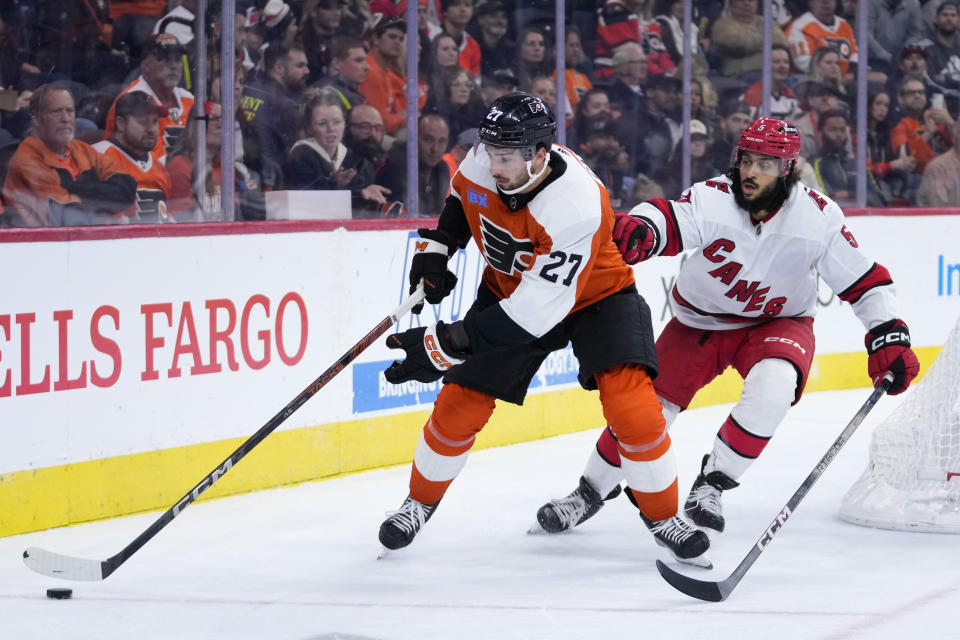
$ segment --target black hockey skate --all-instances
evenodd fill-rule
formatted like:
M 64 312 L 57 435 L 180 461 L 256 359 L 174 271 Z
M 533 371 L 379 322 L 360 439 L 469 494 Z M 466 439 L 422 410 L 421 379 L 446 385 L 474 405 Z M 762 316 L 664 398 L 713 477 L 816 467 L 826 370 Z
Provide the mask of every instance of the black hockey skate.
M 669 550 L 678 562 L 689 564 L 705 568 L 712 569 L 712 562 L 705 556 L 710 544 L 709 539 L 705 533 L 696 528 L 679 515 L 665 520 L 657 521 L 648 520 L 641 511 L 640 516 L 644 523 L 651 532 L 659 545 Z
M 438 505 L 439 501 L 430 505 L 424 505 L 408 495 L 401 506 L 397 511 L 389 513 L 388 517 L 381 525 L 379 531 L 379 540 L 387 550 L 397 550 L 409 545 L 423 526 L 430 518 Z
M 559 533 L 577 526 L 593 516 L 602 508 L 605 501 L 615 498 L 621 492 L 621 488 L 618 484 L 604 499 L 589 483 L 585 477 L 581 476 L 578 487 L 564 498 L 552 500 L 540 508 L 537 513 L 537 520 L 541 528 L 548 533 Z
M 723 491 L 735 488 L 740 485 L 721 471 L 714 471 L 704 475 L 703 470 L 709 458 L 709 454 L 702 459 L 701 471 L 694 483 L 684 505 L 684 511 L 688 518 L 698 526 L 712 529 L 718 532 L 723 532 L 725 525 L 720 498 Z

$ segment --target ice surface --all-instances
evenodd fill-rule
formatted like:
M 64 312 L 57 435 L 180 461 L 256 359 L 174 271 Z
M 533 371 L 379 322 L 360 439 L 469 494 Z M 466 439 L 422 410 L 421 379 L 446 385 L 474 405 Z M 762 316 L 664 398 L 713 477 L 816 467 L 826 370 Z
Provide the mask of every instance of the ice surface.
M 735 640 L 960 639 L 960 540 L 957 536 L 884 531 L 857 527 L 840 521 L 836 514 L 841 497 L 865 466 L 871 428 L 899 402 L 887 396 L 872 413 L 726 602 L 705 604 L 676 592 L 660 578 L 653 564 L 661 552 L 625 499 L 616 499 L 582 528 L 557 536 L 525 534 L 539 506 L 549 498 L 565 495 L 574 487 L 598 431 L 592 430 L 542 441 L 476 452 L 414 545 L 378 561 L 377 529 L 385 511 L 397 508 L 406 494 L 407 466 L 193 505 L 103 583 L 64 583 L 32 573 L 22 564 L 21 553 L 28 545 L 102 560 L 118 551 L 157 517 L 156 513 L 0 539 L 0 636 L 3 640 L 122 639 L 414 640 L 443 639 L 674 639 Z M 725 494 L 727 532 L 714 539 L 712 573 L 681 565 L 681 572 L 726 578 L 870 393 L 862 389 L 808 394 L 791 412 L 765 453 L 744 477 L 742 487 Z M 730 404 L 682 413 L 671 432 L 680 466 L 681 495 L 685 494 Z M 72 586 L 73 600 L 47 600 L 46 588 Z

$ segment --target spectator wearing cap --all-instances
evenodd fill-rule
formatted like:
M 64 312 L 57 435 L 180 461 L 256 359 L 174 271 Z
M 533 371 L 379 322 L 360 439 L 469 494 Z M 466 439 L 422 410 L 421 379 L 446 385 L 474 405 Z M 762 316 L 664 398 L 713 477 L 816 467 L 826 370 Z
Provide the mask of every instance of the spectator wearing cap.
M 343 14 L 341 0 L 315 0 L 305 8 L 302 26 L 302 40 L 306 55 L 310 72 L 308 79 L 308 84 L 315 84 L 330 73 L 329 67 L 335 50 L 335 39 L 339 32 Z
M 277 42 L 268 46 L 263 55 L 265 73 L 246 84 L 241 102 L 245 145 L 245 156 L 247 164 L 261 175 L 264 190 L 282 189 L 282 167 L 291 148 L 298 138 L 302 119 L 300 106 L 304 101 L 304 89 L 309 70 L 305 51 L 298 45 L 287 47 Z
M 366 60 L 370 68 L 365 81 L 357 88 L 365 98 L 367 103 L 378 109 L 383 117 L 387 133 L 396 134 L 398 130 L 405 127 L 406 111 L 405 76 L 402 58 L 405 54 L 406 32 L 406 21 L 400 18 L 383 18 L 376 24 L 372 47 Z
M 958 112 L 957 95 L 960 90 L 960 37 L 958 37 L 958 26 L 960 26 L 960 2 L 940 2 L 931 30 L 932 41 L 927 48 L 927 69 L 930 76 L 935 82 L 947 90 L 947 103 L 953 113 Z
M 719 116 L 713 142 L 709 145 L 708 155 L 710 162 L 720 170 L 724 171 L 730 167 L 732 163 L 733 152 L 739 143 L 740 135 L 753 121 L 750 105 L 738 99 L 727 98 L 720 103 L 718 109 Z
M 901 82 L 898 92 L 902 117 L 891 132 L 891 143 L 895 151 L 905 144 L 907 151 L 917 160 L 913 172 L 921 174 L 932 159 L 953 145 L 952 132 L 954 125 L 954 120 L 944 107 L 930 107 L 922 80 L 907 78 Z
M 674 150 L 682 138 L 682 80 L 662 73 L 649 78 L 646 89 L 647 102 L 650 114 L 652 118 L 650 129 L 654 129 L 659 137 L 667 136 L 666 140 L 668 145 L 666 154 L 662 158 L 663 162 L 669 160 L 672 156 Z M 647 147 L 651 148 L 650 137 L 652 132 L 648 132 Z
M 808 109 L 801 114 L 794 123 L 797 128 L 801 138 L 801 156 L 808 160 L 816 155 L 824 144 L 820 129 L 820 118 L 824 113 L 846 107 L 845 103 L 834 85 L 821 82 L 809 82 L 806 91 Z M 852 156 L 852 146 L 848 150 Z
M 845 107 L 824 112 L 819 117 L 819 127 L 823 142 L 819 151 L 807 160 L 812 166 L 817 182 L 816 189 L 837 201 L 852 201 L 855 196 L 858 172 L 858 165 L 851 150 L 849 124 L 849 112 Z M 868 166 L 867 185 L 867 205 L 873 207 L 887 206 L 887 201 Z
M 742 91 L 752 83 L 761 79 L 763 60 L 763 17 L 757 12 L 757 0 L 729 0 L 729 16 L 718 19 L 714 24 L 711 33 L 711 44 L 722 59 L 721 77 L 714 78 L 714 83 L 721 92 L 732 86 Z M 774 44 L 788 45 L 787 37 L 776 23 L 772 24 L 772 40 Z
M 786 86 L 786 81 L 790 76 L 792 64 L 788 46 L 774 44 L 771 49 L 770 55 L 771 69 L 770 117 L 787 120 L 792 122 L 798 118 L 801 112 L 798 96 L 792 89 Z M 760 117 L 760 108 L 762 104 L 763 92 L 763 80 L 758 80 L 746 90 L 740 99 L 750 105 L 752 110 L 751 117 L 755 119 Z
M 720 169 L 711 162 L 708 153 L 709 140 L 707 126 L 701 121 L 693 118 L 690 122 L 690 183 L 695 183 L 716 177 L 727 168 Z M 670 161 L 655 168 L 652 176 L 663 189 L 666 198 L 676 200 L 687 186 L 681 183 L 683 155 L 678 144 Z
M 622 209 L 624 175 L 629 171 L 630 161 L 629 155 L 620 142 L 621 130 L 611 113 L 607 111 L 601 111 L 587 120 L 584 140 L 578 148 L 582 158 L 609 191 L 611 206 L 616 210 Z
M 468 152 L 474 145 L 477 138 L 478 128 L 470 128 L 460 132 L 456 139 L 455 143 L 447 153 L 443 155 L 443 160 L 447 164 L 451 177 L 455 174 L 458 169 L 460 164 L 466 156 Z
M 342 36 L 335 39 L 330 60 L 330 71 L 329 75 L 321 79 L 312 86 L 317 88 L 330 87 L 336 91 L 347 110 L 365 102 L 365 98 L 359 91 L 359 86 L 365 81 L 370 68 L 367 59 L 367 53 L 361 41 L 351 37 Z
M 924 84 L 928 101 L 937 100 L 945 100 L 945 97 L 934 97 L 938 95 L 951 94 L 951 103 L 956 105 L 956 92 L 951 91 L 935 82 L 928 73 L 928 48 L 929 40 L 924 40 L 919 42 L 909 43 L 900 50 L 900 61 L 895 73 L 887 80 L 887 87 L 890 92 L 895 94 L 903 80 L 912 79 L 918 80 Z
M 930 161 L 923 173 L 923 178 L 917 193 L 917 202 L 918 206 L 939 207 L 960 207 L 960 156 L 955 143 L 954 146 Z M 960 117 L 954 122 L 953 135 L 954 141 L 960 140 Z
M 899 58 L 900 50 L 906 43 L 918 41 L 926 35 L 919 0 L 887 0 L 868 2 L 868 39 L 869 67 L 875 71 L 890 72 Z
M 117 101 L 115 116 L 116 131 L 113 136 L 92 146 L 96 151 L 115 160 L 125 173 L 132 177 L 136 183 L 136 202 L 125 214 L 133 220 L 148 223 L 170 222 L 167 213 L 167 201 L 171 192 L 171 181 L 162 159 L 154 150 L 159 131 L 161 108 L 144 92 L 128 92 Z
M 492 76 L 495 71 L 511 68 L 517 55 L 516 43 L 508 38 L 509 19 L 506 5 L 499 0 L 488 0 L 479 6 L 477 10 L 478 16 L 476 21 L 477 29 L 473 32 L 481 53 L 481 72 L 484 77 Z
M 447 149 L 449 138 L 449 128 L 444 118 L 437 114 L 425 114 L 419 119 L 417 144 L 418 154 L 419 211 L 407 210 L 410 217 L 434 217 L 440 215 L 449 190 L 451 176 L 447 163 L 443 161 L 443 156 Z M 391 197 L 404 202 L 407 200 L 406 181 L 407 170 L 406 163 L 406 146 L 409 142 L 398 142 L 389 150 L 387 163 L 378 177 L 378 182 L 391 189 Z
M 38 87 L 31 97 L 29 106 L 33 132 L 21 142 L 11 161 L 4 184 L 3 195 L 7 207 L 3 214 L 6 226 L 67 226 L 111 223 L 134 203 L 137 183 L 112 158 L 98 153 L 90 145 L 75 139 L 75 107 L 72 93 L 62 85 L 48 84 Z
M 441 27 L 442 32 L 452 37 L 457 46 L 459 54 L 458 62 L 460 66 L 470 72 L 473 77 L 480 77 L 482 54 L 479 44 L 465 29 L 473 17 L 474 9 L 474 0 L 441 0 L 441 5 L 443 16 Z M 437 33 L 432 33 L 430 37 L 436 37 Z
M 183 76 L 183 47 L 171 34 L 159 34 L 153 40 L 141 64 L 142 74 L 118 95 L 117 101 L 126 93 L 135 91 L 147 93 L 163 110 L 159 124 L 159 133 L 156 143 L 155 151 L 162 156 L 174 147 L 182 134 L 195 100 L 192 93 L 178 86 Z M 108 139 L 116 132 L 115 121 L 116 100 L 107 115 L 105 135 Z
M 808 0 L 808 11 L 797 17 L 789 26 L 787 36 L 793 57 L 794 64 L 798 70 L 804 73 L 808 71 L 813 52 L 824 46 L 831 46 L 839 53 L 841 60 L 841 71 L 846 85 L 854 81 L 853 66 L 858 62 L 858 50 L 853 28 L 845 19 L 835 14 L 836 0 Z
M 350 190 L 354 217 L 373 217 L 386 203 L 391 190 L 375 183 L 374 167 L 365 157 L 343 144 L 346 121 L 346 112 L 336 92 L 327 88 L 312 96 L 307 103 L 303 119 L 303 137 L 295 143 L 284 166 L 287 187 L 296 190 Z

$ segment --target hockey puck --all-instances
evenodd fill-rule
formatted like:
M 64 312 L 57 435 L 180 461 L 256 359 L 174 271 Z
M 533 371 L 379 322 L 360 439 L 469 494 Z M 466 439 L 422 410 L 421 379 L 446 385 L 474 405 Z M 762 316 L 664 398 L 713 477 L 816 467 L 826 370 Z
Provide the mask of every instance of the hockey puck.
M 49 588 L 46 592 L 46 596 L 51 599 L 68 599 L 72 598 L 72 589 L 66 588 Z

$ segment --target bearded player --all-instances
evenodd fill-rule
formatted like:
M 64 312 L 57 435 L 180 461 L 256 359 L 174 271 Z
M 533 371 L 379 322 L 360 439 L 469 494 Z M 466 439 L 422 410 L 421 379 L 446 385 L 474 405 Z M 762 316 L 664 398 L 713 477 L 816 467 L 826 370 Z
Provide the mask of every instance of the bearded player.
M 887 269 L 863 256 L 838 204 L 798 182 L 796 168 L 801 142 L 796 128 L 785 120 L 760 118 L 742 133 L 729 174 L 691 186 L 677 201 L 650 200 L 619 216 L 613 234 L 627 264 L 696 249 L 683 263 L 669 299 L 674 314 L 655 344 L 660 368 L 654 384 L 668 427 L 689 404 L 695 393 L 731 365 L 744 379 L 741 397 L 721 426 L 683 507 L 686 515 L 699 527 L 722 533 L 725 524 L 721 503 L 721 493 L 738 487 L 742 476 L 767 445 L 789 408 L 801 398 L 814 354 L 813 320 L 817 307 L 818 275 L 848 304 L 864 326 L 869 375 L 876 386 L 888 370 L 896 376 L 888 392 L 895 395 L 905 390 L 920 370 L 906 325 L 900 318 L 892 279 Z M 616 432 L 606 428 L 591 453 L 578 487 L 564 498 L 551 501 L 538 510 L 537 520 L 548 533 L 567 530 L 593 516 L 624 477 Z
M 409 275 L 412 286 L 423 280 L 429 303 L 437 303 L 455 286 L 456 278 L 446 269 L 449 256 L 473 239 L 486 262 L 476 301 L 461 321 L 410 330 L 388 337 L 387 346 L 404 350 L 406 359 L 393 363 L 384 373 L 389 382 L 445 380 L 416 447 L 407 496 L 399 510 L 390 515 L 379 528 L 379 539 L 387 550 L 407 547 L 436 510 L 445 492 L 464 465 L 476 435 L 491 417 L 496 398 L 521 405 L 533 375 L 548 354 L 570 342 L 580 363 L 579 380 L 586 389 L 597 389 L 611 432 L 617 436 L 618 473 L 628 481 L 628 493 L 657 542 L 670 550 L 678 560 L 706 565 L 707 536 L 678 515 L 679 499 L 675 462 L 661 409 L 652 384 L 657 368 L 649 309 L 636 290 L 632 269 L 624 263 L 612 236 L 615 220 L 606 189 L 572 151 L 553 143 L 557 121 L 543 100 L 520 92 L 497 98 L 479 127 L 478 142 L 468 153 L 451 181 L 451 192 L 435 229 L 421 229 Z

